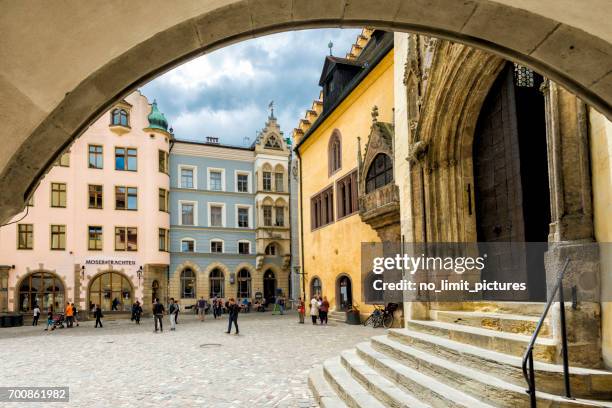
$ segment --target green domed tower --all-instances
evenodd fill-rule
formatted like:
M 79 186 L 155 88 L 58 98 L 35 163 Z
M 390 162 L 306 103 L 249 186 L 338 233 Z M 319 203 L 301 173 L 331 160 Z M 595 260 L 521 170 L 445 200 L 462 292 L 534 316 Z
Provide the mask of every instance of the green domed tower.
M 151 106 L 151 111 L 148 117 L 149 126 L 143 130 L 150 132 L 159 132 L 172 139 L 173 140 L 172 129 L 168 130 L 169 128 L 168 122 L 165 116 L 158 108 L 156 100 L 154 100 Z

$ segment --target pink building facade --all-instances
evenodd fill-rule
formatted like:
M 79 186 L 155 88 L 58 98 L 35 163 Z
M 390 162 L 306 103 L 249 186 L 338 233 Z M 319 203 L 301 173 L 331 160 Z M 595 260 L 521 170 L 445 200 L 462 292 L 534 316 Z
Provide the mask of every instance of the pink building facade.
M 169 192 L 168 157 L 173 139 L 164 116 L 137 91 L 117 104 L 94 123 L 69 149 L 43 179 L 33 195 L 30 206 L 12 220 L 12 224 L 0 228 L 0 312 L 18 312 L 29 313 L 36 304 L 45 310 L 49 307 L 62 310 L 67 302 L 74 302 L 82 313 L 98 303 L 107 312 L 127 312 L 135 300 L 139 300 L 147 312 L 154 297 L 165 298 L 169 260 L 168 244 L 169 224 L 168 200 Z

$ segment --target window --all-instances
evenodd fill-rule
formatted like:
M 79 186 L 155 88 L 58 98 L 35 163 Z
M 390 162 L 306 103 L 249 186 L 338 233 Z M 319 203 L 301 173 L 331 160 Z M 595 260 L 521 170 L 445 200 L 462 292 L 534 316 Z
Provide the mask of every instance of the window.
M 316 296 L 314 295 L 319 296 L 322 294 L 322 285 L 320 280 L 318 277 L 314 277 L 311 282 L 311 297 Z
M 195 252 L 195 241 L 192 239 L 185 239 L 181 240 L 181 252 Z
M 102 231 L 103 233 L 103 226 L 88 226 L 88 250 L 102 250 L 103 238 Z
M 89 203 L 89 207 L 87 208 L 94 209 L 103 209 L 103 185 L 88 185 Z
M 133 148 L 115 147 L 115 169 L 123 171 L 137 171 L 137 149 Z
M 133 287 L 128 278 L 117 272 L 106 272 L 95 278 L 92 282 L 89 289 L 89 305 L 99 305 L 102 311 L 130 311 L 133 301 L 132 302 Z
M 393 166 L 391 158 L 387 155 L 380 152 L 374 159 L 369 168 L 366 177 L 366 193 L 369 193 L 392 182 L 393 180 Z
M 237 177 L 237 191 L 240 192 L 248 192 L 249 190 L 249 184 L 248 179 L 249 181 L 249 175 L 247 174 L 238 174 Z
M 264 226 L 272 226 L 272 206 L 268 205 L 263 205 L 263 210 Z
M 55 207 L 64 208 L 66 207 L 67 194 L 66 187 L 66 183 L 51 183 L 51 207 Z
M 180 187 L 183 188 L 193 189 L 194 187 L 194 172 L 193 168 L 185 168 L 181 167 L 180 172 L 181 182 Z
M 280 143 L 278 139 L 275 135 L 271 135 L 267 140 L 265 144 L 265 147 L 268 148 L 277 149 L 281 149 L 281 147 Z
M 169 201 L 169 194 L 168 190 L 161 188 L 159 190 L 159 211 L 163 211 L 166 212 L 168 211 Z
M 335 130 L 332 135 L 329 142 L 328 149 L 328 174 L 330 175 L 338 171 L 341 167 L 341 136 L 339 131 Z
M 238 284 L 237 293 L 237 297 L 242 298 L 249 298 L 251 295 L 251 275 L 249 271 L 245 269 L 241 269 L 238 273 L 238 278 L 237 276 Z
M 222 172 L 220 171 L 210 171 L 209 176 L 209 189 L 211 190 L 218 191 L 222 191 Z
M 115 227 L 115 251 L 137 251 L 137 227 Z
M 276 206 L 275 209 L 275 226 L 280 227 L 284 226 L 284 207 L 282 206 Z
M 249 226 L 249 208 L 241 208 L 239 207 L 237 211 L 238 217 L 238 227 L 243 228 L 248 228 Z
M 168 174 L 168 153 L 162 150 L 159 150 L 158 152 L 159 172 L 163 173 Z
M 334 222 L 333 187 L 329 187 L 324 191 L 311 198 L 311 228 L 315 229 Z
M 271 243 L 266 247 L 265 252 L 265 254 L 271 256 L 276 256 L 278 253 L 278 249 L 276 244 L 275 243 Z
M 103 169 L 103 147 L 99 145 L 89 145 L 88 148 L 89 155 L 88 162 L 88 167 L 95 169 Z
M 238 253 L 241 254 L 250 254 L 250 242 L 242 241 L 240 242 L 238 242 Z
M 66 246 L 66 225 L 50 225 L 51 239 L 51 250 L 65 250 Z
M 25 277 L 21 282 L 19 289 L 19 299 L 18 307 L 20 312 L 29 312 L 37 305 L 43 311 L 51 307 L 55 308 L 57 304 L 63 307 L 64 303 L 64 287 L 61 280 L 53 274 L 45 272 L 35 272 Z
M 275 190 L 278 192 L 283 192 L 284 190 L 284 177 L 283 173 L 275 173 Z
M 111 122 L 112 125 L 115 126 L 117 125 L 122 126 L 129 127 L 128 114 L 126 110 L 117 108 L 112 111 Z
M 18 224 L 18 236 L 17 249 L 33 249 L 33 224 Z
M 64 153 L 56 160 L 55 165 L 57 165 L 61 167 L 69 167 L 70 165 L 70 154 L 71 153 L 68 152 Z
M 159 228 L 158 236 L 159 246 L 159 251 L 168 251 L 169 233 L 168 229 L 163 228 Z
M 221 206 L 216 205 L 212 205 L 208 208 L 210 208 L 210 222 L 209 226 L 218 227 L 222 227 L 223 225 L 223 207 Z
M 212 241 L 211 242 L 211 253 L 222 253 L 223 251 L 223 242 L 219 240 L 214 240 Z
M 137 210 L 137 187 L 115 186 L 115 198 L 116 204 L 115 208 L 118 210 Z
M 266 191 L 271 191 L 272 187 L 271 186 L 272 181 L 271 180 L 271 172 L 267 171 L 264 171 L 263 174 L 263 190 Z
M 194 271 L 190 268 L 185 268 L 181 273 L 180 279 L 181 281 L 181 298 L 188 298 L 192 299 L 196 297 L 196 277 Z
M 210 284 L 210 298 L 218 297 L 223 298 L 224 296 L 224 275 L 222 271 L 216 268 L 211 271 L 209 276 Z
M 353 170 L 353 172 L 339 180 L 336 185 L 338 218 L 345 217 L 358 211 L 357 181 L 357 172 Z
M 192 203 L 181 203 L 181 225 L 195 225 L 194 219 L 195 217 L 195 205 Z

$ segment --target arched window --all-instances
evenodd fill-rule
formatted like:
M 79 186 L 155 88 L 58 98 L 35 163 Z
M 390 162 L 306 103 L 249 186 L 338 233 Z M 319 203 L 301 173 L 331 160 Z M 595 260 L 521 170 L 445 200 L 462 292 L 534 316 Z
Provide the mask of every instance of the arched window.
M 190 268 L 185 268 L 181 273 L 180 279 L 181 283 L 181 298 L 196 298 L 196 277 L 194 271 Z
M 265 254 L 271 256 L 276 256 L 278 253 L 278 248 L 276 243 L 269 243 L 265 250 Z
M 129 126 L 128 115 L 127 111 L 123 109 L 117 108 L 112 111 L 112 115 L 111 122 L 112 125 Z
M 209 276 L 210 286 L 210 298 L 216 297 L 223 298 L 224 296 L 224 274 L 220 269 L 216 268 L 211 271 Z
M 318 296 L 322 294 L 322 285 L 320 280 L 318 277 L 314 277 L 311 281 L 310 291 L 311 293 L 311 299 L 314 295 Z
M 387 155 L 383 153 L 379 153 L 374 159 L 369 168 L 366 177 L 366 193 L 369 193 L 392 182 L 393 180 L 393 166 L 391 158 Z
M 238 282 L 237 297 L 240 298 L 251 298 L 251 276 L 250 272 L 246 269 L 241 269 L 238 273 L 238 279 L 237 277 Z
M 336 129 L 333 133 L 330 139 L 328 147 L 328 170 L 329 175 L 333 174 L 341 168 L 341 143 L 340 134 Z
M 281 146 L 279 141 L 275 135 L 270 135 L 266 141 L 265 146 L 267 148 L 277 149 L 281 149 Z
M 91 283 L 89 291 L 89 295 L 90 311 L 93 305 L 99 305 L 103 311 L 128 311 L 131 309 L 133 288 L 131 283 L 128 278 L 121 274 L 116 272 L 106 272 L 96 277 Z
M 45 272 L 36 272 L 25 277 L 22 282 L 19 289 L 19 312 L 30 312 L 37 304 L 43 312 L 52 306 L 55 311 L 63 311 L 64 301 L 64 288 L 60 279 L 53 274 Z

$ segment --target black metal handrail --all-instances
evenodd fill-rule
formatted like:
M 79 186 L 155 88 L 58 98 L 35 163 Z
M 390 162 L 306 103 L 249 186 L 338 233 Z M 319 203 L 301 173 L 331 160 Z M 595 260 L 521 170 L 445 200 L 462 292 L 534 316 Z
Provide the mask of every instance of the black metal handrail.
M 538 323 L 522 360 L 522 365 L 523 375 L 528 385 L 527 393 L 530 395 L 530 404 L 532 408 L 536 408 L 536 395 L 535 374 L 533 356 L 533 350 L 538 336 L 542 326 L 557 292 L 559 292 L 560 316 L 562 344 L 562 350 L 565 390 L 565 397 L 571 398 L 568 358 L 566 325 L 563 286 L 563 280 L 565 272 L 571 259 L 567 258 L 559 275 L 555 286 L 548 300 L 544 311 Z

